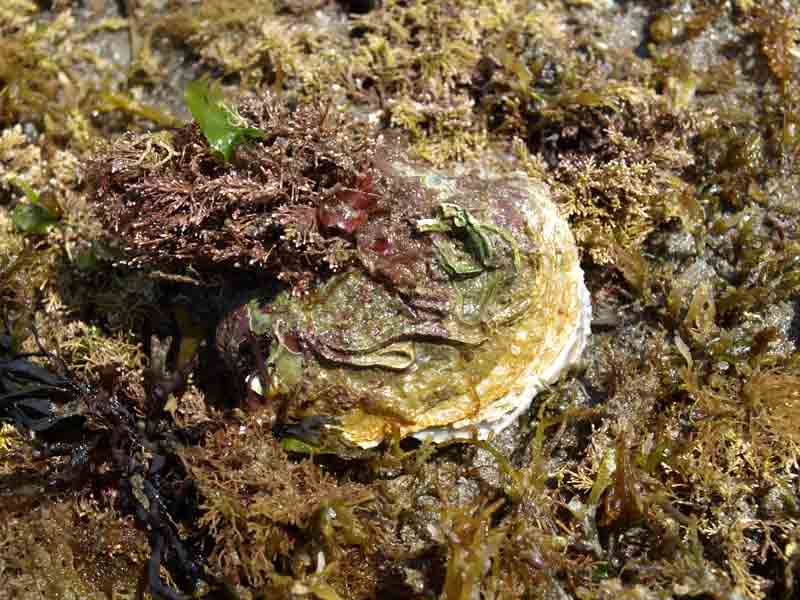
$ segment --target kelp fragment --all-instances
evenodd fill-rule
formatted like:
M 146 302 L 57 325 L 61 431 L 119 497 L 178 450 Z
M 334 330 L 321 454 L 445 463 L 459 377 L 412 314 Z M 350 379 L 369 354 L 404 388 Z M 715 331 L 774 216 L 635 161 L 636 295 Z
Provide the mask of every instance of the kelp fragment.
M 133 515 L 142 530 L 146 532 L 152 553 L 143 568 L 139 589 L 159 598 L 177 598 L 181 596 L 163 582 L 160 569 L 163 565 L 182 589 L 191 594 L 202 580 L 217 588 L 217 583 L 198 560 L 178 529 L 175 513 L 171 514 L 165 500 L 181 502 L 182 488 L 173 486 L 174 466 L 168 466 L 168 457 L 173 454 L 178 439 L 189 432 L 168 434 L 169 441 L 155 431 L 137 427 L 129 398 L 124 398 L 124 389 L 114 389 L 114 382 L 107 383 L 104 390 L 53 372 L 4 344 L 0 349 L 0 423 L 10 423 L 33 439 L 40 459 L 54 461 L 63 456 L 68 457 L 67 467 L 46 472 L 39 488 L 32 492 L 44 498 L 66 490 L 79 489 L 88 482 L 106 490 L 114 489 L 122 511 Z M 114 474 L 109 478 L 95 477 L 101 464 L 104 472 Z M 72 554 L 67 552 L 65 566 L 70 576 Z M 54 581 L 49 585 L 55 592 L 63 582 Z M 81 586 L 71 585 L 70 594 Z M 141 452 L 146 444 L 151 452 Z M 34 563 L 27 556 L 28 568 Z M 53 550 L 62 553 L 63 549 L 56 546 Z

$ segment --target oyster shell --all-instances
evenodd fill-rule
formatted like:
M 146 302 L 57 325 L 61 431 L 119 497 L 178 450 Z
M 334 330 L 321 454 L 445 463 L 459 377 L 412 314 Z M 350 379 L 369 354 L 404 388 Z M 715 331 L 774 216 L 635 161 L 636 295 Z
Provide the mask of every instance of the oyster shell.
M 413 165 L 398 148 L 340 114 L 315 105 L 291 106 L 268 94 L 239 102 L 235 118 L 246 123 L 252 139 L 219 156 L 202 127 L 188 125 L 163 139 L 130 134 L 113 142 L 89 162 L 87 176 L 96 213 L 124 250 L 126 264 L 152 270 L 161 278 L 207 284 L 219 305 L 239 304 L 216 325 L 215 343 L 200 359 L 209 399 L 222 394 L 235 403 L 252 392 L 262 395 L 280 422 L 299 423 L 300 437 L 319 434 L 321 444 L 343 441 L 367 449 L 394 435 L 442 440 L 460 436 L 483 436 L 503 428 L 529 406 L 535 394 L 577 360 L 588 337 L 591 310 L 573 237 L 544 186 L 524 176 L 472 171 L 440 172 Z M 242 288 L 252 285 L 260 290 L 254 296 Z
M 272 401 L 285 401 L 284 414 L 293 419 L 313 419 L 326 430 L 361 448 L 369 448 L 394 435 L 439 441 L 470 437 L 483 438 L 508 426 L 530 406 L 535 395 L 580 358 L 590 332 L 591 306 L 572 233 L 553 202 L 545 185 L 520 174 L 467 173 L 447 174 L 395 162 L 389 178 L 395 181 L 396 205 L 387 214 L 373 216 L 356 234 L 362 268 L 340 272 L 299 299 L 287 291 L 269 300 L 247 304 L 249 327 L 267 349 L 266 368 L 249 376 L 250 388 Z

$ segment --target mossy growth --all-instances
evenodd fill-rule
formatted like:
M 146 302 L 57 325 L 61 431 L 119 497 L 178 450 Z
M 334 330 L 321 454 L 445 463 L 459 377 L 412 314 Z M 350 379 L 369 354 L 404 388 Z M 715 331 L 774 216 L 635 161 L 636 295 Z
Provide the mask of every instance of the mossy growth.
M 99 600 L 112 596 L 118 598 L 135 598 L 137 591 L 137 571 L 146 559 L 147 543 L 144 535 L 118 513 L 89 496 L 55 498 L 37 507 L 32 501 L 26 506 L 15 506 L 14 502 L 4 504 L 0 526 L 0 579 L 3 583 L 2 597 L 28 600 L 81 598 Z
M 228 148 L 230 161 L 225 163 L 196 126 L 190 125 L 173 134 L 125 136 L 102 148 L 92 159 L 87 169 L 95 211 L 109 230 L 116 235 L 131 258 L 130 263 L 182 275 L 232 269 L 276 275 L 300 288 L 320 270 L 337 271 L 355 259 L 355 247 L 346 238 L 381 197 L 384 182 L 373 165 L 375 154 L 373 142 L 349 128 L 348 122 L 326 107 L 311 105 L 292 111 L 269 95 L 261 99 L 248 101 L 237 107 L 237 115 L 257 139 Z M 345 236 L 324 236 L 324 229 L 342 230 Z
M 125 19 L 112 10 L 86 17 L 92 6 L 14 0 L 0 3 L 0 287 L 3 318 L 19 351 L 38 352 L 35 336 L 86 381 L 135 415 L 131 430 L 152 432 L 118 454 L 141 454 L 145 472 L 154 459 L 152 447 L 167 455 L 173 478 L 198 491 L 180 500 L 165 487 L 170 516 L 189 503 L 192 517 L 176 520 L 178 531 L 240 596 L 343 598 L 575 597 L 582 600 L 685 597 L 766 599 L 797 597 L 800 578 L 798 467 L 798 301 L 800 289 L 797 17 L 784 1 L 526 2 L 515 0 L 440 2 L 387 0 L 366 16 L 346 16 L 331 2 L 166 3 L 137 1 Z M 147 93 L 193 78 L 190 62 L 248 93 L 267 87 L 291 106 L 311 100 L 335 113 L 351 109 L 366 122 L 386 127 L 432 163 L 492 155 L 551 184 L 576 229 L 598 318 L 584 376 L 554 386 L 545 402 L 507 440 L 412 449 L 406 441 L 360 458 L 287 456 L 259 414 L 215 413 L 197 387 L 171 401 L 170 409 L 145 418 L 142 349 L 154 344 L 145 326 L 176 312 L 162 303 L 182 284 L 209 283 L 190 270 L 166 286 L 160 273 L 127 270 L 113 246 L 97 242 L 105 233 L 82 199 L 79 160 L 103 136 L 123 175 L 136 179 L 145 169 L 166 176 L 190 142 L 206 149 L 204 138 L 191 129 L 141 137 L 123 132 L 173 124 L 166 110 L 150 111 Z M 71 460 L 34 454 L 27 435 L 0 431 L 1 596 L 8 590 L 37 597 L 136 597 L 136 580 L 153 552 L 123 506 L 92 505 L 85 495 L 44 496 L 28 484 Z M 15 230 L 9 214 L 25 197 L 15 178 L 59 201 L 64 226 L 37 235 Z M 105 30 L 130 33 L 131 69 L 85 50 Z M 95 494 L 118 499 L 113 462 L 91 469 Z M 215 156 L 189 149 L 205 179 L 225 168 Z M 118 395 L 101 374 L 108 363 L 129 363 Z M 245 143 L 231 158 L 237 166 L 253 153 Z M 212 429 L 205 436 L 177 425 L 187 422 Z M 242 114 L 254 128 L 265 126 L 258 114 Z M 359 190 L 357 168 L 344 185 Z M 179 198 L 188 215 L 199 206 Z
M 100 123 L 100 116 L 114 113 L 130 125 L 138 126 L 145 125 L 174 126 L 178 122 L 169 112 L 152 106 L 136 97 L 132 89 L 133 80 L 120 77 L 119 57 L 105 57 L 95 39 L 107 31 L 117 31 L 129 24 L 123 19 L 108 17 L 86 27 L 82 15 L 56 4 L 52 12 L 44 12 L 39 4 L 20 0 L 4 3 L 0 13 L 0 126 L 25 123 L 62 147 L 84 152 L 91 148 L 99 129 L 109 129 Z
M 236 585 L 255 590 L 276 590 L 294 582 L 318 576 L 314 583 L 305 583 L 312 589 L 323 586 L 323 573 L 346 598 L 345 582 L 334 576 L 349 569 L 336 563 L 356 558 L 348 550 L 355 548 L 366 554 L 375 554 L 380 539 L 375 537 L 377 525 L 370 516 L 375 510 L 375 495 L 366 487 L 354 482 L 338 482 L 308 458 L 297 463 L 291 460 L 260 418 L 253 417 L 210 434 L 201 447 L 184 449 L 181 456 L 190 477 L 196 482 L 202 514 L 199 525 L 207 530 L 214 544 L 209 557 L 210 564 L 219 575 Z M 319 564 L 320 556 L 331 565 Z

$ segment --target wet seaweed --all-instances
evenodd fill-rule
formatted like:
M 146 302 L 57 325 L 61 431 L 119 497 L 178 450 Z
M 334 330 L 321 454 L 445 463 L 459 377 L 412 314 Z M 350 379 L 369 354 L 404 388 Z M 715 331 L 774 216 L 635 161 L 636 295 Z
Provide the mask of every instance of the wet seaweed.
M 11 0 L 0 5 L 0 301 L 9 335 L 2 337 L 0 460 L 0 597 L 216 597 L 425 598 L 441 596 L 619 598 L 791 598 L 800 593 L 797 411 L 799 275 L 797 17 L 791 2 L 775 1 L 562 2 L 385 0 L 364 14 L 348 14 L 333 2 L 139 2 L 103 7 Z M 598 323 L 582 377 L 558 383 L 516 428 L 487 442 L 435 446 L 396 440 L 375 453 L 301 455 L 284 450 L 273 433 L 271 407 L 256 403 L 233 407 L 214 385 L 215 373 L 191 373 L 196 349 L 207 360 L 221 308 L 217 275 L 198 269 L 219 259 L 214 243 L 191 242 L 186 261 L 171 229 L 149 230 L 166 254 L 142 252 L 126 267 L 124 250 L 109 242 L 116 225 L 94 218 L 87 206 L 81 162 L 92 152 L 113 196 L 125 181 L 168 172 L 190 146 L 204 178 L 225 168 L 196 128 L 173 129 L 184 83 L 201 73 L 223 77 L 226 97 L 271 93 L 290 106 L 313 104 L 308 116 L 333 128 L 335 115 L 352 110 L 343 138 L 358 138 L 363 122 L 436 164 L 480 157 L 545 180 L 558 195 L 580 242 Z M 11 212 L 31 201 L 15 180 L 57 200 L 61 225 L 31 235 L 14 227 Z M 370 193 L 362 168 L 349 168 L 326 180 L 317 172 L 309 180 L 349 201 Z M 220 262 L 247 276 L 252 239 Z M 180 181 L 162 181 L 159 190 L 191 216 Z M 231 165 L 245 170 L 255 147 L 247 143 L 231 152 Z M 307 240 L 302 213 L 289 204 L 296 240 Z M 290 282 L 319 276 L 294 263 Z M 269 126 L 262 114 L 241 112 L 251 127 Z M 339 265 L 352 258 L 346 246 L 336 249 Z M 331 223 L 344 231 L 352 225 L 332 213 Z M 104 43 L 132 58 L 118 63 Z M 115 172 L 101 157 L 116 156 Z

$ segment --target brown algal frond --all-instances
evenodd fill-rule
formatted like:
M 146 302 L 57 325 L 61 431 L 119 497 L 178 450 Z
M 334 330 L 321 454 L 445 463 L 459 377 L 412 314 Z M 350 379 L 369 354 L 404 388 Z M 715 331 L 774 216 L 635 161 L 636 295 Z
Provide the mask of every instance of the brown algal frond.
M 755 7 L 749 22 L 744 27 L 760 36 L 761 49 L 767 59 L 772 74 L 781 82 L 785 82 L 791 79 L 796 72 L 797 58 L 797 34 L 800 27 L 800 17 L 795 10 L 789 9 L 779 3 L 765 2 L 763 6 Z
M 343 268 L 357 257 L 354 232 L 374 215 L 386 211 L 388 183 L 386 174 L 374 166 L 374 145 L 342 116 L 317 106 L 301 106 L 291 110 L 270 95 L 244 101 L 232 111 L 236 118 L 265 132 L 263 138 L 238 145 L 229 163 L 218 159 L 195 124 L 169 134 L 126 135 L 98 151 L 87 166 L 92 203 L 102 224 L 119 239 L 132 264 L 177 274 L 193 269 L 200 272 L 259 269 L 262 273 L 275 275 L 301 288 L 318 274 Z
M 349 547 L 369 546 L 375 538 L 374 526 L 353 512 L 357 506 L 373 503 L 374 494 L 358 483 L 339 483 L 310 460 L 292 461 L 258 418 L 253 419 L 209 435 L 202 447 L 180 453 L 185 467 L 196 480 L 204 511 L 200 523 L 209 533 L 213 544 L 209 562 L 213 571 L 230 581 L 260 586 L 270 581 L 276 557 L 290 557 L 294 551 L 303 550 L 315 556 L 317 551 L 324 550 L 328 558 L 343 554 Z M 302 577 L 301 564 L 296 564 L 293 576 Z

